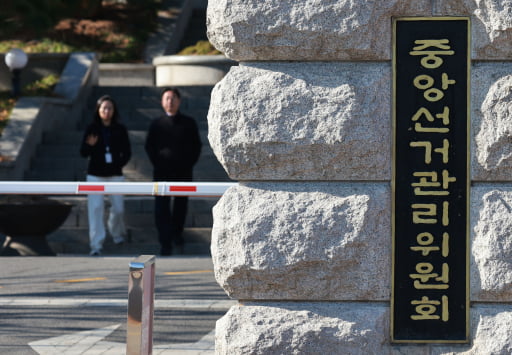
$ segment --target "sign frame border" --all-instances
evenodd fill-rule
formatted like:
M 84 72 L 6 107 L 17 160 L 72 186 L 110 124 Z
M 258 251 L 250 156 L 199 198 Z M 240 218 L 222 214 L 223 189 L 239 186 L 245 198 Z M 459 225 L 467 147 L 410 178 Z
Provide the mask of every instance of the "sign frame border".
M 415 17 L 408 16 L 404 17 L 392 17 L 392 51 L 391 55 L 392 59 L 392 168 L 391 191 L 391 236 L 392 240 L 391 261 L 391 288 L 390 311 L 390 335 L 391 343 L 402 344 L 464 344 L 470 341 L 469 335 L 470 331 L 470 209 L 471 203 L 470 199 L 471 181 L 470 171 L 471 159 L 471 52 L 471 18 L 467 16 L 439 16 L 427 17 L 421 16 Z M 466 295 L 465 306 L 466 328 L 464 340 L 402 340 L 394 338 L 394 308 L 395 286 L 395 216 L 396 166 L 396 106 L 397 102 L 396 93 L 396 81 L 397 77 L 396 64 L 396 50 L 397 48 L 396 37 L 397 22 L 402 21 L 466 21 L 468 29 L 467 32 L 467 45 L 466 96 L 467 100 L 466 115 L 466 138 L 467 142 L 466 169 L 466 267 Z

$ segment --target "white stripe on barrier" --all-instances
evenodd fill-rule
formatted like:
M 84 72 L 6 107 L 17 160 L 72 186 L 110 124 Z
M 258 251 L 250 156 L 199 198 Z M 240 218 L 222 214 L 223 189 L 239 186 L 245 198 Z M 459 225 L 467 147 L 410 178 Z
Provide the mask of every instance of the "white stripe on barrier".
M 190 196 L 213 197 L 221 196 L 229 187 L 236 186 L 238 183 L 225 183 L 199 182 L 195 183 L 173 182 L 51 182 L 29 181 L 0 181 L 0 194 L 29 194 L 70 195 L 107 194 L 114 195 L 118 194 L 123 195 L 154 195 L 177 196 Z

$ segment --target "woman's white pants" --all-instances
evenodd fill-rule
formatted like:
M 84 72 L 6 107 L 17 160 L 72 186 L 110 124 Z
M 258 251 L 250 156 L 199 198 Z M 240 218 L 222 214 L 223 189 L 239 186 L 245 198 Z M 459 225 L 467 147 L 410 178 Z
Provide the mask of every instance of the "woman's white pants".
M 104 195 L 88 195 L 88 211 L 89 233 L 90 244 L 91 252 L 100 252 L 102 248 L 106 235 L 104 216 L 105 207 L 104 206 Z M 111 205 L 107 224 L 108 230 L 115 243 L 120 243 L 124 241 L 124 236 L 126 233 L 126 229 L 124 221 L 124 200 L 123 195 L 109 195 Z M 125 180 L 123 176 L 102 177 L 91 175 L 87 175 L 87 181 L 92 182 L 120 182 Z

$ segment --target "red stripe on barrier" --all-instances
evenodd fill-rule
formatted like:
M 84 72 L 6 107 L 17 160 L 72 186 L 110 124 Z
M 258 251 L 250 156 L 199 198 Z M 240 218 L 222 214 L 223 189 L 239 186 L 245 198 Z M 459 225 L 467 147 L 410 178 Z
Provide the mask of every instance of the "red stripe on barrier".
M 78 189 L 79 192 L 83 191 L 87 192 L 103 192 L 105 189 L 105 187 L 101 185 L 80 185 Z
M 169 191 L 174 192 L 195 192 L 197 191 L 197 187 L 195 186 L 170 186 L 169 189 Z

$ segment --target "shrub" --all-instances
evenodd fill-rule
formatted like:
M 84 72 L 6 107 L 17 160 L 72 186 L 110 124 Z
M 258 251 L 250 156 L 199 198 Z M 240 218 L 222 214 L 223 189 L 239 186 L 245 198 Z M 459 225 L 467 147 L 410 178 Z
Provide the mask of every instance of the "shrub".
M 212 44 L 209 41 L 205 40 L 199 40 L 195 45 L 187 47 L 181 50 L 178 54 L 181 55 L 213 55 L 222 54 L 221 52 L 214 48 Z

